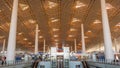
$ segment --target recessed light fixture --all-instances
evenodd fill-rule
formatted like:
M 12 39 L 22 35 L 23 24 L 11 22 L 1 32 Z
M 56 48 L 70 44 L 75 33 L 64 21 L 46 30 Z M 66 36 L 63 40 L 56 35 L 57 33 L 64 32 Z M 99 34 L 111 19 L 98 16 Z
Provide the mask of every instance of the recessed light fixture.
M 39 36 L 39 38 L 43 38 L 43 36 Z
M 28 44 L 33 44 L 30 42 L 28 42 Z
M 54 37 L 59 37 L 59 35 L 54 35 Z
M 111 4 L 107 3 L 106 4 L 106 9 L 113 9 L 114 8 Z
M 86 6 L 85 4 L 79 1 L 76 1 L 76 5 L 75 8 L 78 8 Z
M 101 23 L 101 21 L 100 20 L 96 20 L 92 23 L 97 24 Z
M 24 40 L 27 40 L 27 38 L 24 38 Z
M 0 36 L 0 39 L 4 38 L 4 36 Z
M 58 28 L 54 28 L 51 30 L 55 31 L 59 31 L 59 29 Z
M 37 22 L 36 21 L 32 19 L 30 19 L 27 21 L 33 24 Z
M 28 9 L 29 7 L 30 6 L 26 4 L 22 4 L 20 3 L 19 5 L 22 10 L 24 11 Z
M 72 28 L 70 28 L 70 31 L 76 31 L 78 29 Z
M 21 32 L 19 33 L 18 34 L 18 35 L 22 35 L 22 32 Z
M 58 4 L 54 2 L 48 1 L 48 6 L 49 8 L 53 8 L 57 6 Z
M 77 18 L 73 18 L 72 22 L 79 22 L 81 21 Z
M 37 31 L 40 32 L 40 30 Z
M 91 32 L 91 30 L 88 30 L 88 32 Z
M 53 41 L 57 41 L 56 42 L 60 40 L 56 39 Z
M 120 23 L 119 23 L 114 26 L 120 27 Z
M 59 20 L 60 19 L 54 18 L 50 18 L 51 22 L 58 22 Z
M 74 35 L 68 35 L 68 37 L 74 37 Z
M 84 38 L 88 38 L 88 36 L 84 36 Z
M 77 45 L 82 45 L 80 43 Z

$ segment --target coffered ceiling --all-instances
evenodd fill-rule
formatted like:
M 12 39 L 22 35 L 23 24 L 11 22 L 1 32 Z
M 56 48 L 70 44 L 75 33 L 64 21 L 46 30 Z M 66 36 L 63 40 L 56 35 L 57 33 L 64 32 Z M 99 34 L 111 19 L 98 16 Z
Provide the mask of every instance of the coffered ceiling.
M 46 47 L 53 46 L 54 46 L 55 43 L 58 43 L 60 48 L 62 45 L 62 43 L 69 44 L 67 45 L 74 48 L 74 39 L 77 39 L 77 49 L 81 50 L 81 25 L 83 22 L 84 26 L 85 36 L 86 48 L 91 48 L 89 47 L 93 46 L 98 43 L 103 42 L 103 35 L 101 17 L 101 13 L 100 0 L 19 0 L 18 14 L 17 29 L 17 42 L 16 44 L 17 48 L 23 49 L 26 50 L 34 50 L 35 34 L 35 27 L 37 23 L 39 26 L 39 50 L 42 50 L 43 48 L 43 41 L 45 38 L 46 42 Z M 11 16 L 13 0 L 0 0 L 0 41 L 1 47 L 4 37 L 7 41 L 9 32 Z M 110 26 L 112 35 L 112 39 L 119 37 L 120 37 L 120 0 L 106 0 L 106 8 L 108 13 Z M 7 46 L 7 42 L 6 40 L 6 44 Z

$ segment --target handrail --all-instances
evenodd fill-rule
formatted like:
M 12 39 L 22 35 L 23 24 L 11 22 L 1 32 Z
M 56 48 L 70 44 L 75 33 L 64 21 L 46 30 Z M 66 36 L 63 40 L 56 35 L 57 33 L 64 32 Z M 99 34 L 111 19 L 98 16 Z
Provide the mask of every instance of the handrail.
M 116 65 L 120 65 L 120 61 L 107 60 L 98 60 L 94 61 L 90 60 L 87 60 L 87 62 L 91 62 L 104 64 Z
M 35 60 L 30 60 L 28 61 L 7 61 L 2 65 L 1 63 L 0 67 L 11 66 L 23 64 L 27 64 L 35 62 L 33 61 Z

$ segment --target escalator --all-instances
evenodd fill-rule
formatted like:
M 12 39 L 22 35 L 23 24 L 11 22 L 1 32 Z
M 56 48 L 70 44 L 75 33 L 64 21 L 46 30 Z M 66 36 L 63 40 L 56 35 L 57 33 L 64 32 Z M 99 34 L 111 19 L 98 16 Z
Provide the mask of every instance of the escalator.
M 64 68 L 63 61 L 63 56 L 57 56 L 57 68 Z
M 37 68 L 38 65 L 41 60 L 39 59 L 38 59 L 34 61 L 32 65 L 32 68 Z
M 86 61 L 82 61 L 83 68 L 89 68 L 89 67 Z

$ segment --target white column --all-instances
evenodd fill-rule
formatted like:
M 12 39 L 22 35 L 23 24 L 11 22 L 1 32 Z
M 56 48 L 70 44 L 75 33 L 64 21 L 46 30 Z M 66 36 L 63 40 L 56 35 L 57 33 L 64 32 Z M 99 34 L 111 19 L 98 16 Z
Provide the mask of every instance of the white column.
M 5 46 L 6 40 L 4 38 L 3 42 L 3 46 L 2 51 L 4 55 L 5 53 Z
M 15 59 L 15 55 L 16 43 L 16 36 L 17 22 L 17 14 L 18 4 L 18 0 L 14 0 L 12 12 L 11 21 L 10 28 L 8 41 L 7 52 L 7 61 L 14 60 Z
M 58 49 L 58 43 L 54 43 L 56 44 L 56 49 Z
M 75 52 L 76 54 L 77 50 L 76 45 L 77 47 L 76 39 L 74 39 L 74 44 Z
M 112 47 L 112 43 L 110 29 L 109 24 L 108 17 L 107 13 L 105 0 L 100 0 L 101 2 L 101 6 L 102 18 L 103 30 L 104 40 L 105 54 L 106 60 L 113 60 L 114 58 Z
M 71 48 L 71 53 L 73 49 L 72 50 L 72 45 Z
M 35 40 L 35 54 L 38 54 L 38 31 L 39 33 L 38 28 L 38 24 L 36 25 L 36 29 Z
M 44 38 L 44 44 L 43 49 L 43 53 L 45 53 L 46 42 Z
M 114 45 L 116 54 L 118 51 L 117 42 L 115 38 L 114 41 Z
M 47 52 L 51 51 L 50 50 L 49 46 L 48 45 Z
M 84 26 L 85 25 L 81 24 L 81 32 L 82 44 L 82 53 L 86 53 L 85 43 L 84 32 Z

